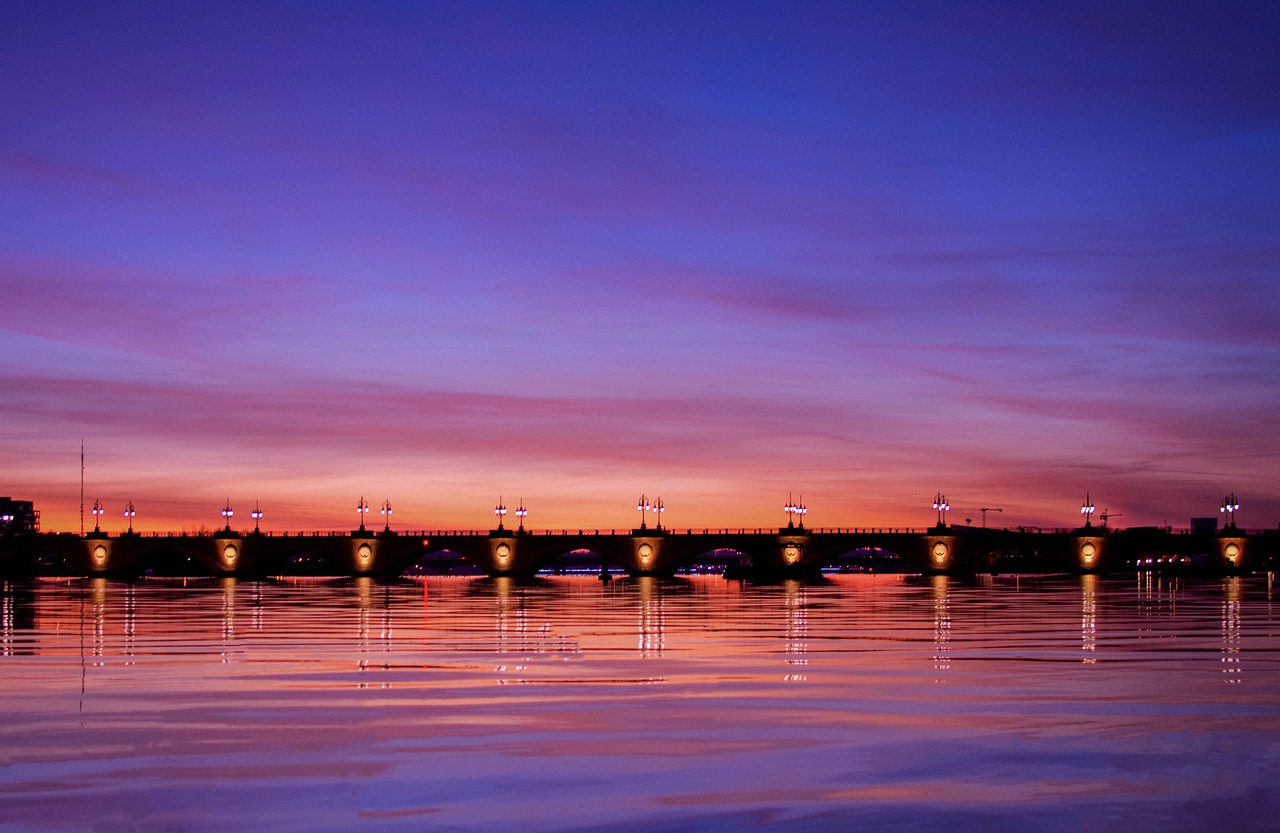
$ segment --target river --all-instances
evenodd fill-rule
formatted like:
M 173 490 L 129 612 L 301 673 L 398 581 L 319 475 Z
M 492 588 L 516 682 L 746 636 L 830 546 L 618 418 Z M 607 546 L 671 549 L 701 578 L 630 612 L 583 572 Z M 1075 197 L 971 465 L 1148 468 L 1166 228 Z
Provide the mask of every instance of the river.
M 0 831 L 424 831 L 1041 830 L 1275 830 L 1280 813 L 1280 613 L 1271 575 L 1188 580 L 1143 574 L 1120 577 L 833 575 L 820 582 L 760 586 L 714 577 L 601 581 L 568 575 L 520 584 L 506 579 L 195 581 L 47 580 L 4 584 L 0 613 Z

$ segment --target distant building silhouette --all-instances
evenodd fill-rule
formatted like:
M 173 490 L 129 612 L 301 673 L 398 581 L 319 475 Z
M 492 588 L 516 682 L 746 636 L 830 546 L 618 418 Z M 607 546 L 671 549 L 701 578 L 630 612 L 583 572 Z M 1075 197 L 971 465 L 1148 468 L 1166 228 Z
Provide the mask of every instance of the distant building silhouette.
M 1199 517 L 1190 519 L 1190 528 L 1193 533 L 1216 533 L 1218 528 L 1218 517 L 1214 516 L 1208 517 Z
M 39 512 L 35 510 L 32 502 L 15 500 L 10 497 L 0 497 L 0 533 L 37 532 L 39 528 Z

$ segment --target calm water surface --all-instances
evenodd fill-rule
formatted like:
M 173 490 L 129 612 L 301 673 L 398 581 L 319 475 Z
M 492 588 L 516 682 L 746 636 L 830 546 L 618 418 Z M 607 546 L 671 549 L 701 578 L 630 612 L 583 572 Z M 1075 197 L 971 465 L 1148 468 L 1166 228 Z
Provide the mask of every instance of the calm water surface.
M 750 586 L 711 577 L 666 582 L 565 577 L 519 585 L 503 580 L 443 578 L 383 584 L 362 580 L 291 582 L 41 582 L 4 585 L 0 659 L 0 831 L 841 830 L 1280 830 L 1280 633 L 1271 577 L 1208 579 L 841 576 L 817 585 Z

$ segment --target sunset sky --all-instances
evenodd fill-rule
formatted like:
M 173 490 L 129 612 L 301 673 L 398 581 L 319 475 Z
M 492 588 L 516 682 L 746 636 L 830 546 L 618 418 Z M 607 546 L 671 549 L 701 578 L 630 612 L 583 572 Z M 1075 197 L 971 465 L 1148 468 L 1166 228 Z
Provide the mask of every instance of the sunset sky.
M 787 494 L 803 495 L 811 526 L 928 525 L 936 491 L 950 497 L 953 523 L 999 506 L 989 525 L 1075 525 L 1086 492 L 1122 526 L 1173 523 L 1209 514 L 1234 490 L 1244 527 L 1280 524 L 1280 3 L 1175 3 L 62 3 L 17 1 L 0 6 L 0 493 L 36 501 L 46 530 L 79 530 L 80 440 L 87 446 L 86 502 L 102 498 L 113 530 L 130 499 L 144 531 L 217 526 L 227 498 L 242 519 L 261 500 L 267 529 L 351 528 L 357 499 L 392 500 L 397 527 L 489 527 L 500 494 L 511 509 L 523 497 L 532 527 L 635 525 L 638 496 L 663 497 L 671 527 L 784 524 Z

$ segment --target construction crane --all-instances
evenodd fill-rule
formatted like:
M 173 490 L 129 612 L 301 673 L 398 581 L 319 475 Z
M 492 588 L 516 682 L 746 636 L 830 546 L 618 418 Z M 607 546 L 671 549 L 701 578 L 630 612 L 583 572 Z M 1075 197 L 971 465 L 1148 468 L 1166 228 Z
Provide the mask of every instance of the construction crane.
M 987 521 L 987 512 L 1003 512 L 1003 508 L 989 507 L 983 507 L 979 509 L 982 516 L 982 528 L 986 529 Z
M 1120 517 L 1124 515 L 1121 513 L 1110 513 L 1108 509 L 1104 508 L 1100 514 L 1100 517 L 1103 527 L 1107 526 L 1108 519 L 1112 517 Z

